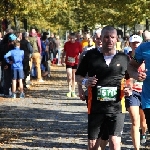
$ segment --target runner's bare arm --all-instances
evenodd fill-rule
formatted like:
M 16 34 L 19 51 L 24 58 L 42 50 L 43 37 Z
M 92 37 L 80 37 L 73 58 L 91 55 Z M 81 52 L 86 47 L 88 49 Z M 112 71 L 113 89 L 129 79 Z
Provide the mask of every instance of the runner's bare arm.
M 78 84 L 78 90 L 79 96 L 81 100 L 85 100 L 85 93 L 83 88 L 82 85 Z
M 66 54 L 66 53 L 63 49 L 62 58 L 64 58 Z
M 66 57 L 66 52 L 63 50 L 61 61 L 62 63 L 66 62 L 64 60 L 65 55 Z
M 143 63 L 140 63 L 133 59 L 131 59 L 128 65 L 128 66 L 127 70 L 131 78 L 133 78 L 137 80 L 140 78 L 138 78 L 139 74 L 138 69 L 141 65 Z

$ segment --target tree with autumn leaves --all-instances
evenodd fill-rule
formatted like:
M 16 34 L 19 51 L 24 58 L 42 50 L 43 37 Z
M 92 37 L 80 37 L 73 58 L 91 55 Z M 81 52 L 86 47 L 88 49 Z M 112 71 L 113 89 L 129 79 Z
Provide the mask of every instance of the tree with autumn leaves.
M 117 25 L 126 24 L 132 26 L 137 23 L 141 22 L 150 16 L 149 8 L 150 8 L 150 0 L 122 0 L 124 1 L 118 0 L 77 0 L 3 0 L 0 3 L 0 15 L 1 19 L 6 17 L 11 20 L 12 26 L 15 15 L 20 23 L 23 18 L 28 19 L 28 27 L 32 26 L 36 26 L 37 28 L 42 29 L 48 30 L 48 29 L 56 31 L 59 30 L 75 30 L 83 28 L 84 24 L 90 27 L 94 27 L 96 23 L 101 24 L 106 24 Z M 4 5 L 4 1 L 8 1 L 9 7 L 8 5 L 8 10 L 6 13 L 6 6 Z

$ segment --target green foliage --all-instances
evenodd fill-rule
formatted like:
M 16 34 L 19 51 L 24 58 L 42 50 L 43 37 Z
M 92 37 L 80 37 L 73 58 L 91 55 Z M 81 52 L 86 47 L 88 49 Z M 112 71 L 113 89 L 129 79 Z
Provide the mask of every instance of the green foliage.
M 29 26 L 35 26 L 41 29 L 50 29 L 56 31 L 63 29 L 75 30 L 83 28 L 84 25 L 89 25 L 87 26 L 93 27 L 96 23 L 101 24 L 107 24 L 118 25 L 123 24 L 134 25 L 135 23 L 143 21 L 148 16 L 150 16 L 149 8 L 150 8 L 150 0 L 9 0 L 9 9 L 7 14 L 3 13 L 5 12 L 4 2 L 0 2 L 0 19 L 4 18 L 5 16 L 11 20 L 13 20 L 13 16 L 17 16 L 20 21 L 23 18 L 27 18 Z

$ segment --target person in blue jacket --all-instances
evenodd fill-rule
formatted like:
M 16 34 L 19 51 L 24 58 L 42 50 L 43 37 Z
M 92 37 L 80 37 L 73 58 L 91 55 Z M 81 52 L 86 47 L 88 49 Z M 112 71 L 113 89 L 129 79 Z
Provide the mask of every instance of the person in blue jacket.
M 42 57 L 42 59 L 41 64 L 43 68 L 42 67 L 43 74 L 42 72 L 42 76 L 48 76 L 46 75 L 50 74 L 50 69 L 49 58 L 49 54 L 48 50 L 49 46 L 49 41 L 48 41 L 46 32 L 44 32 L 42 37 L 41 38 L 41 39 L 42 55 L 41 53 Z
M 25 98 L 25 95 L 23 91 L 23 81 L 22 81 L 24 78 L 23 63 L 22 64 L 24 57 L 24 51 L 22 50 L 20 50 L 20 42 L 16 40 L 14 40 L 13 43 L 14 49 L 10 50 L 4 57 L 4 59 L 5 59 L 7 63 L 11 64 L 11 69 L 12 85 L 12 94 L 11 98 L 16 98 L 16 82 L 18 79 L 20 91 L 20 98 Z M 10 38 L 13 38 L 14 34 L 12 34 L 8 37 Z M 11 60 L 8 58 L 11 57 Z

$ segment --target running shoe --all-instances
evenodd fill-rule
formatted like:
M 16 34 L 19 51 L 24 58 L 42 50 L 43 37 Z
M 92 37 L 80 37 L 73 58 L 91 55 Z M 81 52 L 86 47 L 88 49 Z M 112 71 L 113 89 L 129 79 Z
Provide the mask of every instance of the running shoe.
M 20 98 L 25 98 L 25 94 L 24 93 L 20 93 Z
M 67 94 L 67 97 L 71 97 L 72 95 L 71 91 L 70 93 L 69 91 Z
M 11 98 L 15 98 L 14 99 L 16 98 L 16 93 L 12 93 Z
M 49 78 L 51 76 L 49 72 L 48 75 Z
M 44 80 L 40 79 L 39 78 L 38 82 L 41 83 L 46 82 Z
M 140 129 L 140 140 L 141 144 L 145 144 L 146 142 L 147 134 L 146 131 L 143 135 L 142 133 L 142 129 Z
M 71 92 L 71 97 L 76 97 L 78 96 L 74 93 L 76 92 Z

